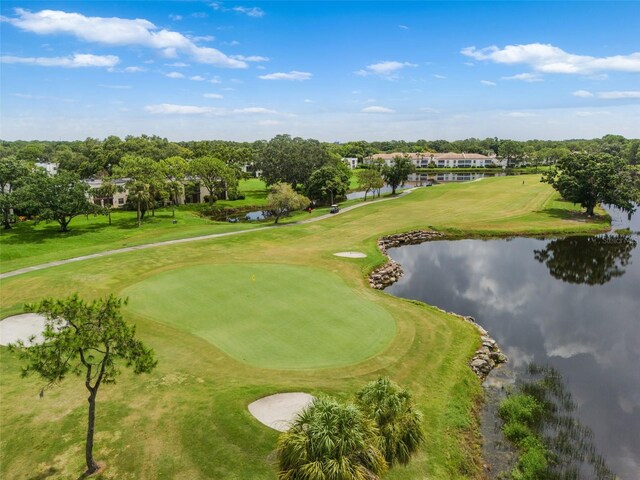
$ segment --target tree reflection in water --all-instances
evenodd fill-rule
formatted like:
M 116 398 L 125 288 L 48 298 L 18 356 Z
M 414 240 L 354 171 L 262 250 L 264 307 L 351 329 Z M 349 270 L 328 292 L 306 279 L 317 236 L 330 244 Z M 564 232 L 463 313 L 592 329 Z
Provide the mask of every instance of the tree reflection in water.
M 603 285 L 613 278 L 622 276 L 625 272 L 624 267 L 631 261 L 631 253 L 637 243 L 630 235 L 602 235 L 600 236 L 577 236 L 553 240 L 543 249 L 534 251 L 534 258 L 547 266 L 551 275 L 555 278 L 573 284 Z
M 559 372 L 552 367 L 529 364 L 526 374 L 518 380 L 515 391 L 511 395 L 523 397 L 532 397 L 541 408 L 535 418 L 529 417 L 525 422 L 537 439 L 533 442 L 541 441 L 546 451 L 546 466 L 541 470 L 537 469 L 533 477 L 548 480 L 577 480 L 585 478 L 593 478 L 599 480 L 613 480 L 617 478 L 607 465 L 605 459 L 595 448 L 592 430 L 579 422 L 575 416 L 576 405 L 567 389 Z M 515 471 L 522 469 L 523 465 L 519 464 Z M 517 473 L 513 472 L 513 478 L 519 478 Z

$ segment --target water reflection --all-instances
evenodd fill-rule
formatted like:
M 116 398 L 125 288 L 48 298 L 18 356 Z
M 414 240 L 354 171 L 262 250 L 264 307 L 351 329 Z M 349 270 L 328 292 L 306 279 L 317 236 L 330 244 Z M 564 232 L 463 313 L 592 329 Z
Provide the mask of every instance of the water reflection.
M 541 263 L 545 264 L 553 277 L 568 283 L 594 285 L 601 285 L 608 282 L 613 278 L 622 276 L 626 270 L 622 268 L 628 265 L 631 259 L 631 253 L 638 243 L 629 235 L 601 235 L 603 236 L 572 237 L 557 239 L 550 242 L 542 249 L 534 250 L 534 258 Z
M 531 252 L 540 251 L 550 259 L 563 256 L 565 245 L 553 240 L 519 238 L 511 240 L 469 240 L 434 242 L 389 250 L 392 258 L 402 264 L 406 275 L 386 291 L 398 296 L 420 300 L 448 310 L 475 317 L 494 337 L 508 356 L 513 367 L 525 368 L 528 363 L 548 364 L 561 371 L 578 406 L 577 413 L 581 421 L 594 431 L 596 447 L 605 455 L 610 466 L 623 479 L 636 479 L 640 470 L 640 261 L 640 249 L 637 244 L 638 236 L 632 236 L 633 241 L 614 245 L 613 265 L 624 270 L 624 275 L 614 275 L 605 283 L 594 280 L 606 278 L 612 270 L 611 260 L 599 261 L 598 273 L 573 278 L 585 283 L 569 283 L 552 276 L 546 264 L 536 260 Z M 576 267 L 584 262 L 587 266 L 593 253 L 587 253 L 584 259 L 572 262 Z M 580 246 L 575 246 L 574 254 L 585 253 Z

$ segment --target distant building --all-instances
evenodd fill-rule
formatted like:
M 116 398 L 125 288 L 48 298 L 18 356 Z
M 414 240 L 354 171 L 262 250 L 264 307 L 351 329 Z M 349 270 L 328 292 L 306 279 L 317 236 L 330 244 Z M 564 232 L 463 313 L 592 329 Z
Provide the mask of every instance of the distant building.
M 349 157 L 345 158 L 342 158 L 342 161 L 348 165 L 351 170 L 358 168 L 358 159 L 354 157 Z
M 496 162 L 497 158 L 475 153 L 457 153 L 450 152 L 435 154 L 432 159 L 436 167 L 445 168 L 462 168 L 485 167 L 493 166 Z
M 103 186 L 103 181 L 100 179 L 88 179 L 86 182 L 94 193 L 89 192 L 90 200 L 94 203 L 103 207 L 110 206 L 113 208 L 118 208 L 124 206 L 128 197 L 128 192 L 126 185 L 129 179 L 124 178 L 122 179 L 114 179 L 113 182 L 117 188 L 116 192 L 112 196 L 106 197 L 96 196 L 94 191 Z
M 416 168 L 427 168 L 432 159 L 434 154 L 429 152 L 413 153 L 393 152 L 395 153 L 384 153 L 374 154 L 366 158 L 364 162 L 366 164 L 370 164 L 374 161 L 378 160 L 382 160 L 386 166 L 391 166 L 395 158 L 399 157 L 408 158 L 412 161 Z
M 58 171 L 58 164 L 56 163 L 44 162 L 36 162 L 34 166 L 44 169 L 49 176 L 52 176 L 57 175 Z

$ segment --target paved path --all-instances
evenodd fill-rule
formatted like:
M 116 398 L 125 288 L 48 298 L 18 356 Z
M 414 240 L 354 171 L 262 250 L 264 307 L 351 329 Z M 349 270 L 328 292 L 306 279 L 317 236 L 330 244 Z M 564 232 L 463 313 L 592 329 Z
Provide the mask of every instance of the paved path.
M 397 196 L 385 198 L 370 202 L 358 204 L 346 207 L 336 214 L 327 214 L 301 221 L 280 225 L 272 225 L 264 227 L 245 230 L 221 233 L 198 236 L 152 243 L 110 250 L 87 255 L 35 265 L 7 272 L 0 274 L 0 280 L 20 275 L 31 272 L 66 264 L 133 251 L 190 242 L 244 234 L 276 228 L 285 228 L 289 226 L 317 222 L 342 214 L 354 209 L 385 201 L 394 200 L 402 197 L 412 192 L 416 187 L 402 191 Z

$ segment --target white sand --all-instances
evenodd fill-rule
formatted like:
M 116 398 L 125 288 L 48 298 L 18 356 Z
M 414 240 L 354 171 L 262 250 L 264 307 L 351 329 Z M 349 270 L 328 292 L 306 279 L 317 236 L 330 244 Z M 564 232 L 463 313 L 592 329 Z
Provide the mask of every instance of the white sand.
M 44 339 L 41 335 L 45 327 L 46 318 L 42 315 L 30 313 L 17 315 L 3 319 L 0 323 L 0 345 L 7 345 L 21 340 L 27 344 L 30 336 L 35 335 L 35 337 L 32 344 L 42 343 Z
M 340 252 L 334 253 L 334 256 L 344 257 L 351 258 L 363 258 L 367 257 L 367 255 L 361 252 L 352 251 L 354 252 L 348 251 L 350 252 Z
M 262 398 L 252 403 L 248 406 L 249 412 L 258 420 L 262 423 L 274 429 L 282 432 L 287 430 L 296 416 L 300 412 L 314 400 L 314 397 L 306 393 L 298 392 L 282 393 Z

